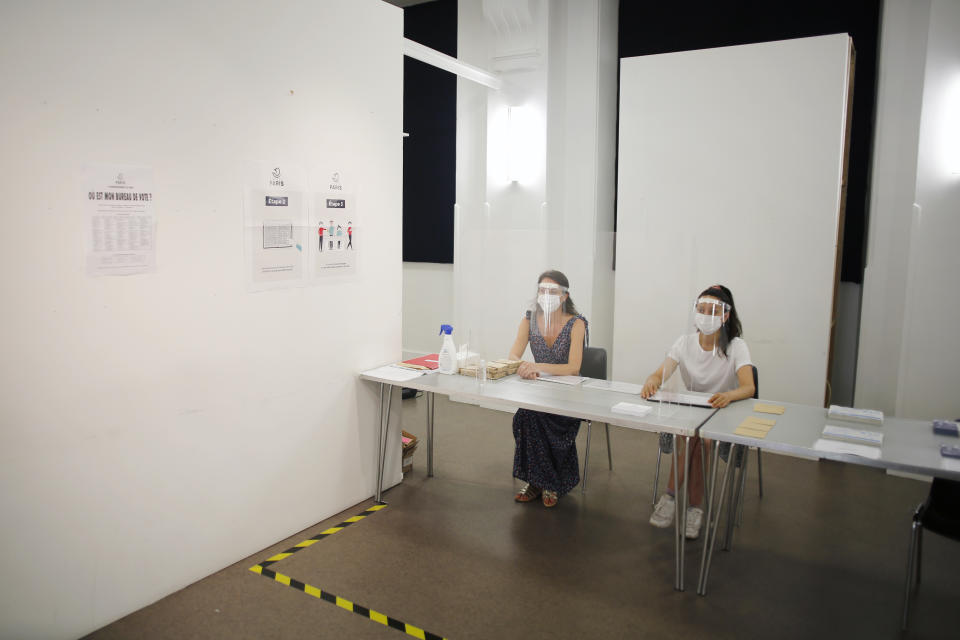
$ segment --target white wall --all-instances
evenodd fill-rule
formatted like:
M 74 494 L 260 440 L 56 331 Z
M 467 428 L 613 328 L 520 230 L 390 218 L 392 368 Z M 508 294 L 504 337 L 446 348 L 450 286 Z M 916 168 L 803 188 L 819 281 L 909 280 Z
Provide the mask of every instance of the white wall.
M 921 210 L 913 218 L 910 236 L 910 256 L 907 272 L 907 291 L 896 412 L 901 415 L 923 418 L 960 417 L 960 404 L 956 392 L 960 371 L 960 333 L 956 320 L 960 315 L 960 299 L 956 294 L 956 276 L 960 271 L 960 253 L 956 250 L 960 235 L 960 77 L 960 3 L 953 1 L 935 1 L 931 5 L 918 154 L 916 201 Z
M 403 266 L 403 350 L 407 353 L 419 355 L 438 352 L 441 344 L 439 325 L 453 323 L 453 265 L 444 264 L 405 262 Z
M 693 332 L 690 309 L 697 293 L 714 283 L 725 283 L 733 291 L 753 361 L 759 369 L 763 396 L 819 406 L 825 394 L 837 246 L 843 147 L 849 75 L 849 39 L 844 33 L 826 36 L 622 59 L 620 131 L 614 378 L 639 383 L 662 362 L 666 350 L 681 333 Z
M 861 307 L 855 402 L 856 406 L 880 409 L 889 414 L 895 414 L 906 292 L 906 274 L 909 252 L 911 211 L 916 191 L 918 146 L 928 32 L 930 24 L 930 0 L 884 2 L 881 25 L 875 128 L 866 260 Z
M 877 407 L 897 415 L 923 419 L 960 416 L 955 390 L 960 374 L 960 345 L 954 319 L 960 315 L 960 302 L 954 294 L 954 277 L 960 270 L 955 244 L 960 234 L 960 175 L 952 174 L 944 159 L 950 131 L 957 131 L 958 104 L 949 107 L 949 96 L 960 84 L 960 5 L 948 0 L 910 3 L 890 2 L 884 4 L 878 111 L 877 149 L 875 153 L 871 217 L 863 300 L 857 386 L 857 406 Z
M 0 637 L 68 638 L 82 635 L 372 495 L 375 481 L 376 393 L 355 378 L 358 370 L 400 357 L 401 234 L 402 13 L 379 0 L 306 0 L 276 2 L 71 3 L 67 2 L 4 3 L 0 9 L 0 60 L 17 63 L 0 65 L 0 189 L 5 195 L 0 208 L 7 243 L 0 255 L 0 294 L 5 308 L 0 343 L 5 363 L 0 378 L 0 508 L 4 519 L 0 560 L 11 577 L 0 589 Z M 351 168 L 359 188 L 366 242 L 357 277 L 315 287 L 248 294 L 243 271 L 240 161 L 245 158 L 312 166 L 331 161 Z M 85 275 L 80 167 L 93 161 L 153 166 L 158 224 L 158 271 L 150 275 L 92 278 Z M 395 458 L 386 484 L 400 480 Z

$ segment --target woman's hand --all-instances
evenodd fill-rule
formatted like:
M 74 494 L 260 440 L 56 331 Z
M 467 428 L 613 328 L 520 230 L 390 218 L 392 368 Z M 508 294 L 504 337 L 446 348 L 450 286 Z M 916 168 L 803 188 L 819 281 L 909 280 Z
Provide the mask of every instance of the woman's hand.
M 642 398 L 647 399 L 656 393 L 661 384 L 659 377 L 655 374 L 651 374 L 647 379 L 644 384 L 640 394 Z
M 718 392 L 711 396 L 708 401 L 713 408 L 723 408 L 729 405 L 732 401 L 736 400 L 732 392 Z
M 534 379 L 539 376 L 539 372 L 535 363 L 524 361 L 521 364 L 517 372 L 520 377 L 524 379 Z

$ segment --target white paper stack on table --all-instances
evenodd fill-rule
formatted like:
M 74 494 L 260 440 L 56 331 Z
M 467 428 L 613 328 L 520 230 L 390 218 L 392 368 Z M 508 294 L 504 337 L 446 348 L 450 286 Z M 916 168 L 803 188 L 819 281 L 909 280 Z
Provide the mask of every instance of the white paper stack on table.
M 638 417 L 642 417 L 648 414 L 652 409 L 651 405 L 635 404 L 637 403 L 620 402 L 611 408 L 612 412 Z
M 578 385 L 588 378 L 580 376 L 560 376 L 541 373 L 538 377 L 539 380 L 569 385 Z
M 828 410 L 828 417 L 834 419 L 859 422 L 874 425 L 882 425 L 884 416 L 882 411 L 865 409 L 859 409 L 835 405 L 831 405 Z
M 883 438 L 883 433 L 875 431 L 863 429 L 855 429 L 836 425 L 826 424 L 821 435 L 825 438 L 875 446 L 882 446 Z
M 713 394 L 671 392 L 660 390 L 649 399 L 655 401 L 688 405 L 710 408 L 709 398 Z
M 612 381 L 595 379 L 583 384 L 584 387 L 630 394 L 639 394 L 642 390 L 642 385 L 624 382 Z
M 883 439 L 883 434 L 877 431 L 862 429 L 858 429 L 828 424 L 823 428 L 822 437 L 814 443 L 814 449 L 827 452 L 852 454 L 873 459 L 879 459 L 881 455 L 881 450 Z
M 364 375 L 399 382 L 403 382 L 411 380 L 431 372 L 428 370 L 421 370 L 411 369 L 392 364 L 383 366 L 367 371 L 363 372 Z

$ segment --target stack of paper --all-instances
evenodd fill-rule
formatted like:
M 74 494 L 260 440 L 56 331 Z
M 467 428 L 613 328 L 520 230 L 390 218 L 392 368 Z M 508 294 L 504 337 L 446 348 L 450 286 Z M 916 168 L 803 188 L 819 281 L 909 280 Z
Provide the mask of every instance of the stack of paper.
M 712 394 L 685 393 L 664 391 L 662 390 L 651 396 L 650 400 L 663 402 L 705 407 L 711 407 L 709 400 Z
M 830 439 L 820 438 L 814 444 L 813 449 L 819 451 L 830 453 L 849 454 L 855 455 L 872 459 L 879 459 L 881 456 L 881 449 L 877 447 Z
M 824 438 L 874 446 L 882 446 L 883 438 L 883 434 L 875 431 L 860 429 L 853 429 L 845 427 L 827 424 L 824 428 L 822 434 Z
M 593 380 L 583 385 L 586 388 L 591 388 L 631 394 L 639 394 L 642 390 L 642 385 L 630 383 L 604 380 Z
M 879 425 L 883 423 L 884 416 L 882 411 L 865 409 L 859 409 L 834 405 L 830 405 L 828 412 L 828 417 L 843 420 L 860 422 L 868 424 Z
M 537 378 L 544 381 L 570 385 L 578 385 L 588 378 L 580 376 L 560 376 L 541 373 Z
M 416 378 L 428 372 L 427 370 L 417 370 L 401 367 L 397 365 L 387 365 L 363 372 L 363 374 L 372 377 L 398 382 L 405 382 Z
M 782 415 L 785 411 L 785 407 L 780 405 L 776 405 L 761 403 L 755 403 L 753 410 L 760 413 L 765 413 L 778 415 Z
M 624 402 L 622 402 L 615 405 L 611 408 L 611 412 L 625 414 L 637 417 L 642 417 L 648 414 L 652 410 L 652 406 Z
M 774 419 L 764 418 L 756 416 L 749 416 L 735 429 L 734 434 L 760 439 L 765 438 L 768 432 L 772 429 L 776 422 Z

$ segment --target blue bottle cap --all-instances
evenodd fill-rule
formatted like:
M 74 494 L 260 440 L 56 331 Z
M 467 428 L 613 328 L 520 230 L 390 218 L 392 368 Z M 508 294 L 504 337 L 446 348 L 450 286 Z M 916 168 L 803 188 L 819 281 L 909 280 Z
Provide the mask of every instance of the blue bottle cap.
M 447 324 L 443 324 L 440 328 L 441 330 L 439 335 L 442 334 L 452 334 L 453 328 L 452 326 Z

